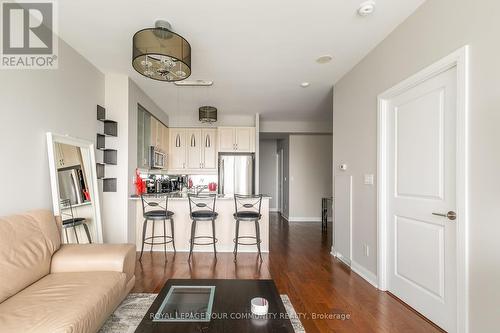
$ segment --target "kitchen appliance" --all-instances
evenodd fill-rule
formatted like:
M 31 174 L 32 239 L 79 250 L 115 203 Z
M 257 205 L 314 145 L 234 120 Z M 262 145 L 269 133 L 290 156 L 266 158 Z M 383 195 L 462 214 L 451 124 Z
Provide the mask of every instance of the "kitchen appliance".
M 219 169 L 219 175 L 218 179 L 219 187 L 219 194 L 223 194 L 227 195 L 234 194 L 254 194 L 254 168 L 255 158 L 253 153 L 249 154 L 232 154 L 220 153 L 218 161 Z
M 166 154 L 154 146 L 150 146 L 150 167 L 153 169 L 162 169 L 165 167 L 166 163 Z
M 75 167 L 60 169 L 58 171 L 59 195 L 61 200 L 64 199 L 69 199 L 72 205 L 80 204 L 85 202 L 84 192 L 87 191 L 85 184 L 83 173 L 80 166 L 75 166 Z

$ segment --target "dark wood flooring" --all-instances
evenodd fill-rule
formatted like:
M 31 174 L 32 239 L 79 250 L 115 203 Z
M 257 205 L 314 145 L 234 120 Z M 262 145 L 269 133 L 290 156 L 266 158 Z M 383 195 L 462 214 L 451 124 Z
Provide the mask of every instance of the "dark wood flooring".
M 274 279 L 279 292 L 289 296 L 305 328 L 308 333 L 321 332 L 443 332 L 403 303 L 385 292 L 380 292 L 363 279 L 330 255 L 331 237 L 331 225 L 328 234 L 322 234 L 320 223 L 289 223 L 272 213 L 270 231 L 271 236 L 270 253 L 263 255 L 263 263 L 258 259 L 256 254 L 240 253 L 236 265 L 231 253 L 219 253 L 217 262 L 211 253 L 194 253 L 192 263 L 187 262 L 187 253 L 167 254 L 167 264 L 162 252 L 151 253 L 146 251 L 141 262 L 137 261 L 136 270 L 136 283 L 133 292 L 158 293 L 168 278 L 217 279 Z

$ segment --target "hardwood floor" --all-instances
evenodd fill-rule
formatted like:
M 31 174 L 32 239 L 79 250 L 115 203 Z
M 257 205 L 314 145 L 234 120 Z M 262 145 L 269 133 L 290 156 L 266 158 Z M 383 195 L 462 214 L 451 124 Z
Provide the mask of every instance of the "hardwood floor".
M 270 246 L 270 254 L 265 254 L 261 263 L 256 254 L 240 253 L 236 265 L 233 261 L 232 253 L 219 253 L 217 262 L 212 253 L 194 253 L 192 263 L 187 262 L 187 253 L 167 254 L 167 264 L 162 252 L 144 253 L 142 263 L 137 260 L 136 271 L 136 285 L 132 292 L 159 292 L 168 278 L 274 279 L 279 292 L 289 296 L 307 332 L 443 332 L 410 308 L 387 293 L 379 291 L 330 255 L 331 232 L 322 235 L 320 223 L 290 223 L 271 213 L 270 224 L 271 241 Z

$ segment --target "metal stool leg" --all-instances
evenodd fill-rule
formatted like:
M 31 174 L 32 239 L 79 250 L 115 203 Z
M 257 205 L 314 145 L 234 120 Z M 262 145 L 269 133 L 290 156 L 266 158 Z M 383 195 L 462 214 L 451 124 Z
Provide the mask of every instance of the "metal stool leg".
M 235 235 L 235 244 L 233 254 L 234 252 L 234 262 L 236 262 L 238 246 L 239 238 L 239 224 L 240 222 L 237 218 L 236 222 Z
M 164 251 L 165 261 L 167 261 L 166 243 L 166 220 L 163 220 L 163 231 L 164 247 Z
M 196 220 L 192 220 L 191 232 L 190 245 L 190 251 L 188 259 L 188 261 L 190 261 L 192 254 L 193 251 L 196 228 Z
M 216 243 L 215 232 L 215 219 L 212 219 L 212 235 L 213 243 L 215 258 L 217 259 Z
M 83 225 L 88 241 L 90 245 L 92 242 L 89 230 L 87 225 L 85 224 L 87 223 L 83 223 Z
M 142 241 L 140 257 L 139 256 L 139 261 L 141 261 L 143 253 L 145 241 L 146 234 L 147 228 L 147 219 L 145 219 L 143 223 Z
M 260 231 L 259 220 L 255 220 L 256 236 L 257 246 L 258 250 L 258 254 L 262 262 L 261 248 L 260 247 L 261 238 L 260 240 Z
M 171 229 L 172 245 L 173 245 L 174 253 L 176 253 L 175 243 L 174 234 L 174 223 L 173 218 L 170 218 Z
M 154 228 L 155 230 L 155 220 L 152 220 L 152 235 L 150 248 L 150 252 L 151 254 L 153 250 L 153 246 L 155 233 Z
M 73 228 L 77 243 L 78 245 L 79 243 L 78 235 L 76 229 L 76 227 L 73 223 Z

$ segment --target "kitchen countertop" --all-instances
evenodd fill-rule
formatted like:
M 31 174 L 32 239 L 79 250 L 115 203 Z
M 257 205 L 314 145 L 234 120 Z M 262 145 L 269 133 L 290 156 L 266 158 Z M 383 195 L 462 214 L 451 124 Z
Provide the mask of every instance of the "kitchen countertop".
M 170 193 L 159 193 L 147 194 L 151 196 L 149 197 L 158 198 L 163 198 L 168 195 L 170 201 L 171 200 L 187 200 L 188 198 L 187 193 L 176 192 L 172 192 Z M 234 200 L 234 199 L 233 195 L 229 195 L 217 194 L 217 200 Z M 140 196 L 138 196 L 134 194 L 130 196 L 130 200 L 140 200 Z M 267 195 L 263 195 L 263 199 L 270 199 L 271 197 Z M 201 193 L 204 194 L 208 194 L 205 192 Z

